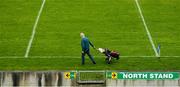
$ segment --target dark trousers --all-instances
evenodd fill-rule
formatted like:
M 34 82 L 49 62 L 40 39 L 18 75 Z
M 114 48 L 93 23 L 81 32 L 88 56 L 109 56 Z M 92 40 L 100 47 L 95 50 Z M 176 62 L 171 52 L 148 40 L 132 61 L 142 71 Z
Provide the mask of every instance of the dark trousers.
M 93 63 L 93 64 L 97 64 L 96 63 L 94 60 L 94 59 L 90 53 L 89 49 L 88 51 L 87 49 L 86 52 L 85 50 L 83 54 L 82 52 L 82 66 L 85 62 L 85 55 L 87 54 Z

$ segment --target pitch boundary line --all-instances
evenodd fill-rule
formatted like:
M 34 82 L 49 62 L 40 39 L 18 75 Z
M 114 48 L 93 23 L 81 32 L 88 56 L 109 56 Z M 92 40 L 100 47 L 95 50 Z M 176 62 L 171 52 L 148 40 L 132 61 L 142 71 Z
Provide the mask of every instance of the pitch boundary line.
M 138 2 L 138 0 L 135 0 L 136 4 L 137 7 L 141 18 L 145 29 L 148 36 L 150 42 L 157 58 L 158 57 L 160 56 L 157 51 L 154 43 L 150 32 L 148 28 L 145 20 L 140 6 Z
M 33 27 L 32 34 L 27 47 L 26 50 L 26 52 L 24 56 L 26 59 L 29 55 L 30 50 L 35 36 L 36 30 L 39 20 L 40 17 L 44 7 L 44 5 L 46 1 L 47 0 L 43 0 L 43 2 L 42 3 L 39 11 L 37 17 L 35 21 L 35 23 Z
M 29 58 L 42 58 L 46 59 L 51 58 L 76 58 L 74 59 L 78 58 L 82 58 L 79 56 L 29 56 Z M 156 58 L 156 56 L 119 56 L 122 58 Z M 23 56 L 1 56 L 0 58 L 19 58 L 17 59 L 22 58 L 26 58 Z M 180 58 L 180 56 L 161 56 L 161 58 Z M 105 57 L 103 56 L 93 56 L 96 57 Z

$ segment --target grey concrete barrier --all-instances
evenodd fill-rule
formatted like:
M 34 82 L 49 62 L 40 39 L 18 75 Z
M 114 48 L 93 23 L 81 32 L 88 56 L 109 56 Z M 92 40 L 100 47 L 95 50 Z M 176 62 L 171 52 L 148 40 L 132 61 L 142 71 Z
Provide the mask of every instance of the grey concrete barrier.
M 84 83 L 82 84 L 78 83 L 77 79 L 70 79 L 64 78 L 64 71 L 23 71 L 15 72 L 5 71 L 1 72 L 0 73 L 0 87 L 9 86 L 7 87 L 18 86 L 25 86 L 42 87 L 51 86 L 55 87 L 64 86 L 72 86 L 89 87 L 103 87 L 105 86 L 110 87 L 114 86 L 123 87 L 135 86 L 133 87 L 145 86 L 162 87 L 176 87 L 180 87 L 180 80 L 125 80 L 111 79 L 107 79 L 106 78 L 105 83 L 100 84 L 94 83 Z

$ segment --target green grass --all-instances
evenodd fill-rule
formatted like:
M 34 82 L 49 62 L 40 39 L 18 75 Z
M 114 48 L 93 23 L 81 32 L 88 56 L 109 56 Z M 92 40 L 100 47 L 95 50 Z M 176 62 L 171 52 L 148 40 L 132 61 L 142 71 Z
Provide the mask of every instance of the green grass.
M 45 7 L 44 11 L 42 14 L 41 19 L 39 25 L 37 29 L 37 33 L 30 54 L 32 56 L 47 55 L 47 56 L 51 55 L 72 56 L 80 56 L 81 49 L 80 46 L 80 38 L 79 33 L 84 32 L 94 44 L 97 47 L 106 47 L 120 51 L 124 55 L 153 55 L 153 53 L 147 37 L 142 25 L 141 21 L 138 17 L 138 13 L 134 5 L 134 1 L 132 0 L 128 2 L 125 0 L 117 0 L 113 2 L 106 0 L 85 0 L 87 1 L 79 0 L 75 0 L 69 1 L 63 0 L 57 1 L 59 0 L 51 0 L 53 1 L 48 0 Z M 93 54 L 98 55 L 95 51 L 92 51 Z M 147 52 L 142 52 L 143 49 Z M 120 5 L 117 3 L 121 3 Z M 133 16 L 133 21 L 132 19 Z
M 55 58 L 49 59 L 51 58 L 43 59 L 36 59 L 32 58 L 26 59 L 17 59 L 10 58 L 5 59 L 1 59 L 0 64 L 1 64 L 0 69 L 1 70 L 33 70 L 31 71 L 38 70 L 38 71 L 45 70 L 88 70 L 114 70 L 133 71 L 175 71 L 180 69 L 179 62 L 180 58 L 171 58 L 173 59 L 165 58 L 161 58 L 160 60 L 156 58 L 121 58 L 120 61 L 113 60 L 113 63 L 109 65 L 104 62 L 104 59 L 96 58 L 97 64 L 95 65 L 92 64 L 88 58 L 85 65 L 81 65 L 80 63 L 81 59 L 77 59 Z
M 146 0 L 141 0 L 140 4 L 142 5 L 144 14 L 145 15 L 145 19 L 147 22 L 149 27 L 152 34 L 152 36 L 155 42 L 155 44 L 161 44 L 162 46 L 162 56 L 165 55 L 165 56 L 167 55 L 172 56 L 176 55 L 180 55 L 180 30 L 179 32 L 180 24 L 180 12 L 177 10 L 180 10 L 180 6 L 179 5 L 180 1 L 178 0 L 156 0 L 158 1 L 153 0 L 149 0 L 145 1 Z
M 45 6 L 44 8 L 38 24 L 36 34 L 30 51 L 29 58 L 25 59 L 11 58 L 0 58 L 0 70 L 75 70 L 73 69 L 82 70 L 104 70 L 116 70 L 139 71 L 148 71 L 155 70 L 157 71 L 180 70 L 180 58 L 161 58 L 160 60 L 156 58 L 130 58 L 122 58 L 118 61 L 113 60 L 113 63 L 110 65 L 106 64 L 103 57 L 95 57 L 96 62 L 97 60 L 97 65 L 91 64 L 90 60 L 86 58 L 86 64 L 82 67 L 80 58 L 72 58 L 81 56 L 80 39 L 79 32 L 84 32 L 89 39 L 93 42 L 96 47 L 106 47 L 120 52 L 122 56 L 154 56 L 154 52 L 149 41 L 138 11 L 134 0 L 73 0 L 69 1 L 65 0 L 46 0 Z M 0 57 L 11 56 L 24 56 L 28 42 L 30 38 L 33 26 L 37 15 L 42 2 L 42 0 L 2 0 L 0 3 Z M 179 0 L 139 0 L 139 4 L 141 5 L 144 16 L 156 46 L 161 43 L 161 56 L 180 56 L 180 31 L 178 30 L 180 27 L 180 11 Z M 34 56 L 73 56 L 68 58 L 45 58 L 31 58 Z M 97 51 L 91 50 L 93 56 L 102 56 Z
M 100 80 L 104 80 L 105 78 L 105 73 L 103 72 L 80 72 L 80 76 L 79 77 L 81 81 L 89 81 Z
M 30 0 L 32 1 L 24 0 L 4 0 L 0 1 L 0 56 L 15 56 L 24 55 L 26 47 L 28 43 L 29 38 L 31 34 L 32 28 L 37 14 L 41 4 L 41 0 Z

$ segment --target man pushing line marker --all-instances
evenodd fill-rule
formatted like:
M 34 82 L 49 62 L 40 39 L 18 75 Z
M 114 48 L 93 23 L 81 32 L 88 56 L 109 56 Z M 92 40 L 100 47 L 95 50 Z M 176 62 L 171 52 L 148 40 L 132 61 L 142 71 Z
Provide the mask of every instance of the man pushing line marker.
M 94 45 L 91 43 L 87 37 L 86 38 L 84 33 L 80 33 L 81 38 L 82 38 L 81 42 L 82 52 L 82 65 L 86 64 L 85 63 L 85 55 L 87 54 L 93 63 L 93 64 L 97 64 L 96 63 L 94 60 L 94 59 L 90 53 L 90 50 L 89 45 L 90 45 L 95 49 Z

